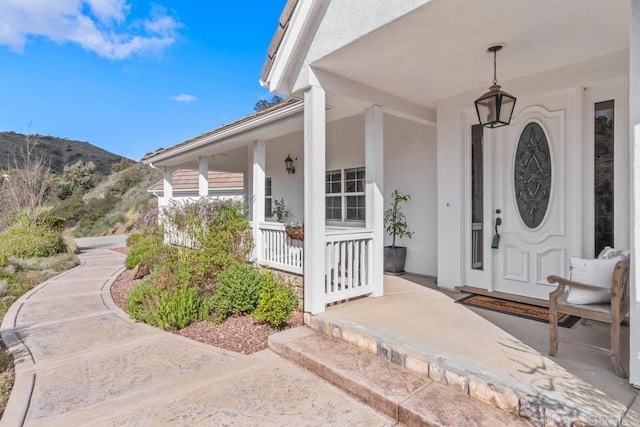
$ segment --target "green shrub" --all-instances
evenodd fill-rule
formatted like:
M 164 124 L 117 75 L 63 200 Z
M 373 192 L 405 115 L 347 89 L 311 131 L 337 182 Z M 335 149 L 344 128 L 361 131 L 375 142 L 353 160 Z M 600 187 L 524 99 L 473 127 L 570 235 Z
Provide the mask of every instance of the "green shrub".
M 236 314 L 251 313 L 256 309 L 260 296 L 265 275 L 249 264 L 245 262 L 243 263 L 235 263 L 221 272 L 217 277 L 217 281 L 212 300 L 212 307 L 215 313 L 215 317 L 217 321 L 221 322 L 230 316 Z
M 184 286 L 179 288 L 162 291 L 157 299 L 157 303 L 153 309 L 153 313 L 155 326 L 161 327 L 164 329 L 175 330 L 180 329 L 201 318 L 201 298 L 200 300 L 198 289 L 194 287 Z
M 52 231 L 62 233 L 64 230 L 66 222 L 66 218 L 59 216 L 51 215 L 46 217 L 41 221 L 41 225 L 48 228 Z
M 268 323 L 275 328 L 281 329 L 290 318 L 292 312 L 298 305 L 297 297 L 292 288 L 283 283 L 278 281 L 270 272 L 263 273 L 264 279 L 257 308 L 252 314 L 255 320 Z
M 0 252 L 0 267 L 5 267 L 8 263 L 8 255 Z
M 138 265 L 143 264 L 149 267 L 161 256 L 165 248 L 165 247 L 162 237 L 152 234 L 139 234 L 128 237 L 127 243 L 131 248 L 124 265 L 129 269 L 135 268 Z
M 150 324 L 154 324 L 153 308 L 156 304 L 156 302 L 158 291 L 147 282 L 139 282 L 132 287 L 126 294 L 125 310 L 133 319 Z
M 64 252 L 65 248 L 61 234 L 44 226 L 32 225 L 22 222 L 17 222 L 0 235 L 0 253 L 7 257 L 15 256 L 20 258 L 47 257 Z

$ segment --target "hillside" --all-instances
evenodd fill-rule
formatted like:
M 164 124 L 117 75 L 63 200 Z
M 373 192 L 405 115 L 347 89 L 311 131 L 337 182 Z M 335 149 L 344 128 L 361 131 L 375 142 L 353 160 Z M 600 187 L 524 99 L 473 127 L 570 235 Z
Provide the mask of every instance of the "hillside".
M 29 135 L 30 141 L 35 144 L 36 149 L 44 151 L 47 158 L 50 162 L 52 172 L 61 173 L 65 165 L 69 165 L 81 160 L 85 162 L 91 161 L 95 164 L 97 173 L 103 176 L 109 175 L 111 171 L 111 165 L 124 158 L 86 142 L 50 136 L 36 135 Z M 20 163 L 20 146 L 25 143 L 28 136 L 13 132 L 0 132 L 0 169 L 8 169 L 13 163 L 13 155 Z

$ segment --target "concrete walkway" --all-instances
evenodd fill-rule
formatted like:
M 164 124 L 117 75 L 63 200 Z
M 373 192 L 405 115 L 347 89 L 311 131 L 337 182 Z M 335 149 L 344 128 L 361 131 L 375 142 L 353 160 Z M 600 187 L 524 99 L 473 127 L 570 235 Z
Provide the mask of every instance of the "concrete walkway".
M 79 240 L 81 265 L 40 285 L 21 298 L 12 306 L 2 322 L 2 338 L 9 347 L 16 361 L 16 382 L 1 424 L 6 426 L 151 425 L 361 425 L 365 426 L 394 425 L 393 421 L 307 371 L 285 360 L 268 350 L 247 356 L 206 345 L 132 321 L 112 301 L 109 290 L 111 284 L 122 270 L 123 256 L 107 248 L 123 245 L 123 237 Z

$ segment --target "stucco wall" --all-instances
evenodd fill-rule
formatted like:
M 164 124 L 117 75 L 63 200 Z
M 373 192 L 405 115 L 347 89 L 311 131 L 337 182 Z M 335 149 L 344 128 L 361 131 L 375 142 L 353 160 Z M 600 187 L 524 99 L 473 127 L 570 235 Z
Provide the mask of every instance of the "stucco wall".
M 400 244 L 408 246 L 406 271 L 433 276 L 437 276 L 437 189 L 436 182 L 437 176 L 436 153 L 436 129 L 386 114 L 384 121 L 384 166 L 385 172 L 384 187 L 385 207 L 390 203 L 390 194 L 395 189 L 411 196 L 411 200 L 404 204 L 403 208 L 410 230 L 415 233 L 412 239 L 401 239 Z M 391 238 L 386 235 L 385 244 L 391 244 Z
M 463 198 L 464 191 L 463 184 L 463 112 L 473 114 L 473 102 L 476 97 L 484 92 L 487 88 L 478 88 L 478 90 L 439 100 L 437 111 L 438 121 L 437 136 L 438 186 L 438 285 L 446 287 L 453 287 L 463 283 Z M 581 91 L 583 86 L 627 76 L 628 68 L 628 52 L 622 52 L 516 80 L 501 82 L 504 89 L 518 97 L 516 112 L 524 105 L 531 105 L 564 96 L 567 100 L 566 134 L 569 160 L 576 161 L 570 156 L 580 156 L 580 139 L 582 122 Z M 580 218 L 571 218 L 568 227 L 573 227 L 572 233 L 582 234 Z M 580 170 L 575 174 L 566 178 L 579 188 Z M 582 203 L 575 193 L 568 193 L 568 197 L 577 197 L 578 203 Z M 569 255 L 581 255 L 579 246 L 574 252 Z

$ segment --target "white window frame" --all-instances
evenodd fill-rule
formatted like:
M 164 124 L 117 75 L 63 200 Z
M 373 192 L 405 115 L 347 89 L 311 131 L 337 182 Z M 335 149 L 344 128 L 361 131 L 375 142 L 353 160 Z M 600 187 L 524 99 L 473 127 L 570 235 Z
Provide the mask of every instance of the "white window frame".
M 349 197 L 358 196 L 366 197 L 365 189 L 366 183 L 366 171 L 364 166 L 347 168 L 327 170 L 325 173 L 325 198 L 340 198 L 341 204 L 341 216 L 340 220 L 327 218 L 325 223 L 332 225 L 364 226 L 365 222 L 364 214 L 366 215 L 365 207 L 362 205 L 363 213 L 363 218 L 355 220 L 347 219 L 347 201 Z M 347 183 L 346 174 L 351 171 L 357 172 L 361 171 L 365 172 L 365 176 L 361 179 L 362 183 L 362 191 L 357 191 L 347 192 Z M 328 178 L 330 174 L 335 174 L 340 173 L 340 192 L 331 193 L 327 191 L 327 185 L 330 184 Z M 335 183 L 338 181 L 333 181 L 330 183 Z M 359 180 L 356 176 L 356 182 Z

